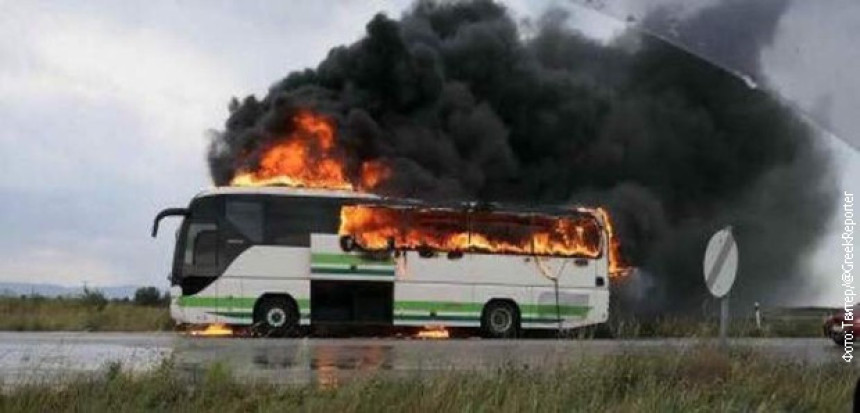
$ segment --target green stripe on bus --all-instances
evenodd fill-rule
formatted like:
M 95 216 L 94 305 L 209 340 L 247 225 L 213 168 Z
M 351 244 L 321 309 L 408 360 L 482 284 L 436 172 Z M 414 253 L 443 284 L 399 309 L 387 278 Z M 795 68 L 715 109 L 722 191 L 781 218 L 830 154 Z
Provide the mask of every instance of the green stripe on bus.
M 358 255 L 325 253 L 312 253 L 311 258 L 311 262 L 314 264 L 329 264 L 352 265 L 375 265 L 386 266 L 384 265 L 394 266 L 394 260 L 392 259 L 380 260 L 368 259 Z
M 186 296 L 181 296 L 178 301 L 179 306 L 188 307 L 220 307 L 243 308 L 253 308 L 257 298 L 253 297 L 208 297 Z
M 483 308 L 483 303 L 469 302 L 443 302 L 421 301 L 397 301 L 393 304 L 396 310 L 413 310 L 436 311 L 467 312 L 473 312 L 480 313 Z
M 358 268 L 354 269 L 346 268 L 317 268 L 311 267 L 311 274 L 351 275 L 362 276 L 366 275 L 373 276 L 394 276 L 396 272 L 392 269 L 390 270 L 384 269 L 366 269 Z
M 425 321 L 430 322 L 434 321 L 475 322 L 480 321 L 480 315 L 439 315 L 435 316 L 423 315 L 395 315 L 394 319 L 398 321 Z M 210 314 L 233 318 L 246 319 L 251 319 L 253 315 L 249 312 L 211 311 L 206 311 Z M 555 318 L 537 317 L 523 317 L 522 323 L 557 323 L 559 320 Z M 308 319 L 310 315 L 302 314 L 301 319 Z
M 394 321 L 416 321 L 431 322 L 435 321 L 439 322 L 443 322 L 447 321 L 452 322 L 480 322 L 480 316 L 474 316 L 464 315 L 460 316 L 454 315 L 426 316 L 416 315 L 394 315 Z M 532 323 L 539 324 L 558 323 L 560 320 L 556 318 L 536 317 L 528 317 L 524 316 L 521 321 L 523 323 Z
M 181 307 L 199 307 L 222 308 L 241 308 L 252 309 L 258 298 L 259 297 L 209 297 L 183 296 L 178 298 L 178 305 Z M 309 299 L 295 299 L 301 310 L 303 310 L 309 307 Z
M 447 312 L 472 313 L 480 314 L 483 310 L 484 303 L 477 302 L 425 301 L 396 301 L 394 304 L 395 312 L 404 311 Z M 206 297 L 184 296 L 177 299 L 180 307 L 206 307 L 211 308 L 252 309 L 258 297 Z M 591 307 L 585 306 L 561 305 L 557 311 L 555 304 L 521 304 L 520 308 L 524 318 L 534 316 L 541 318 L 556 317 L 557 312 L 562 316 L 586 316 Z M 370 273 L 364 272 L 346 272 L 333 274 L 357 275 L 389 276 L 394 274 L 380 271 Z M 295 300 L 303 312 L 307 312 L 310 304 L 309 298 Z
M 399 315 L 395 314 L 393 319 L 401 321 L 480 321 L 480 316 L 476 315 L 439 315 L 435 316 L 423 315 L 405 315 L 403 314 Z
M 210 314 L 217 315 L 234 318 L 248 318 L 248 319 L 252 318 L 251 312 L 241 312 L 219 311 L 206 311 Z
M 453 312 L 466 312 L 479 313 L 483 311 L 484 303 L 474 302 L 443 302 L 421 301 L 397 301 L 394 305 L 396 311 L 399 310 Z M 585 316 L 591 308 L 587 306 L 561 305 L 557 311 L 555 304 L 521 304 L 520 309 L 524 317 L 528 315 L 549 316 L 556 316 L 557 312 L 563 316 Z
M 207 314 L 217 315 L 234 318 L 248 319 L 252 319 L 252 312 L 238 312 L 216 311 L 206 311 Z M 304 313 L 299 315 L 302 320 L 306 320 L 310 318 L 310 314 Z
M 521 312 L 524 314 L 537 314 L 541 316 L 551 316 L 555 317 L 557 313 L 563 316 L 586 316 L 591 307 L 587 306 L 565 305 L 560 305 L 557 311 L 555 304 L 537 305 L 532 305 L 526 304 L 521 306 Z

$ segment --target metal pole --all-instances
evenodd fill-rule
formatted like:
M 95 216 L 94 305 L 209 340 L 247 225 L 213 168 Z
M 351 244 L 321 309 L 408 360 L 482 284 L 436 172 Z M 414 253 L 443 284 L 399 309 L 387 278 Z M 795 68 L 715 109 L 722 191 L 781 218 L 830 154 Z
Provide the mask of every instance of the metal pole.
M 727 336 L 729 320 L 729 300 L 728 293 L 720 299 L 721 306 L 720 313 L 720 329 L 719 334 L 720 346 L 725 349 L 727 346 Z
M 757 330 L 761 330 L 762 326 L 761 325 L 761 317 L 760 306 L 758 302 L 755 302 L 755 318 L 756 326 Z
M 558 327 L 557 336 L 561 338 L 562 328 L 562 321 L 560 311 L 559 288 L 559 281 L 557 277 L 553 279 L 554 283 L 555 291 L 555 302 L 557 317 Z

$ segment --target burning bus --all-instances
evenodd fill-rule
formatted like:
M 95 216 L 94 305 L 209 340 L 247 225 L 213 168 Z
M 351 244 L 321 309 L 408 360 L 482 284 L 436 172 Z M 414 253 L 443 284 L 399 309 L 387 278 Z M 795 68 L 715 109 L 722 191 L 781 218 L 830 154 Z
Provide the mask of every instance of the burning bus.
M 370 193 L 392 176 L 393 170 L 379 159 L 364 160 L 353 169 L 347 167 L 348 154 L 338 145 L 335 121 L 309 109 L 294 112 L 287 133 L 243 154 L 228 185 L 199 193 L 186 208 L 171 208 L 158 213 L 152 230 L 155 237 L 160 220 L 167 216 L 180 216 L 171 275 L 171 316 L 179 323 L 193 325 L 244 325 L 264 335 L 283 336 L 300 326 L 332 324 L 433 327 L 435 332 L 450 327 L 478 327 L 489 337 L 515 337 L 521 329 L 570 329 L 602 323 L 607 319 L 610 275 L 620 271 L 619 247 L 607 214 L 601 209 L 562 207 L 529 208 L 467 202 L 443 203 L 383 197 Z
M 330 325 L 478 327 L 486 337 L 516 337 L 522 329 L 574 329 L 607 321 L 612 244 L 610 221 L 601 209 L 562 207 L 525 208 L 498 204 L 460 203 L 446 204 L 384 197 L 355 191 L 288 187 L 219 187 L 197 194 L 186 208 L 168 208 L 156 216 L 151 235 L 156 236 L 159 222 L 168 215 L 183 217 L 177 232 L 171 276 L 171 316 L 177 323 L 193 325 L 225 324 L 249 327 L 266 336 L 284 336 L 300 326 Z

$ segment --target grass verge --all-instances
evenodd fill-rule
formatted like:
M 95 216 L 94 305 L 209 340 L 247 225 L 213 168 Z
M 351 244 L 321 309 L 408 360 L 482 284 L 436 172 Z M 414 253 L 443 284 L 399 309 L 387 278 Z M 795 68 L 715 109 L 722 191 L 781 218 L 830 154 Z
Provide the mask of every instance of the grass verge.
M 93 300 L 86 297 L 60 298 L 28 297 L 0 297 L 0 330 L 15 331 L 147 331 L 168 330 L 172 328 L 173 324 L 169 316 L 168 308 L 164 306 L 147 306 L 121 301 Z
M 306 411 L 369 412 L 392 411 L 427 412 L 454 411 L 497 412 L 546 411 L 607 411 L 612 412 L 645 411 L 689 412 L 704 411 L 849 411 L 856 370 L 837 362 L 813 365 L 769 358 L 749 351 L 726 353 L 705 347 L 679 355 L 624 355 L 612 357 L 579 359 L 553 370 L 503 368 L 489 372 L 449 372 L 402 379 L 381 376 L 357 379 L 335 387 L 303 386 L 255 382 L 236 378 L 221 365 L 211 366 L 195 379 L 182 373 L 169 362 L 150 372 L 134 374 L 124 373 L 119 365 L 112 366 L 99 377 L 83 377 L 60 385 L 35 383 L 4 388 L 0 395 L 0 411 L 33 412 L 40 411 Z
M 730 320 L 728 333 L 730 337 L 823 337 L 824 319 L 834 312 L 834 309 L 824 308 L 763 308 L 760 327 L 752 316 L 735 317 Z M 713 317 L 672 315 L 649 320 L 640 320 L 618 316 L 611 319 L 604 328 L 604 334 L 617 338 L 687 337 L 717 337 L 719 332 L 719 319 Z
M 37 296 L 0 297 L 0 330 L 13 331 L 151 331 L 172 330 L 174 324 L 170 319 L 166 301 L 150 305 L 143 305 L 127 300 L 108 300 L 96 293 L 90 293 L 79 297 L 63 297 L 49 298 Z M 672 337 L 717 337 L 719 328 L 718 320 L 704 320 L 692 317 L 668 316 L 648 321 L 639 321 L 635 319 L 615 319 L 599 329 L 596 337 L 635 338 Z M 751 318 L 740 318 L 732 320 L 729 334 L 733 337 L 821 337 L 823 321 L 826 310 L 799 312 L 795 310 L 780 310 L 767 313 L 760 329 Z
M 673 317 L 664 317 L 659 319 L 650 321 L 627 320 L 613 321 L 605 327 L 611 337 L 624 339 L 647 338 L 683 337 L 719 337 L 719 320 L 705 321 L 691 318 Z M 823 317 L 818 318 L 790 319 L 772 319 L 763 324 L 762 328 L 758 328 L 754 320 L 746 319 L 739 319 L 731 320 L 728 331 L 729 337 L 793 338 L 812 337 L 823 337 Z

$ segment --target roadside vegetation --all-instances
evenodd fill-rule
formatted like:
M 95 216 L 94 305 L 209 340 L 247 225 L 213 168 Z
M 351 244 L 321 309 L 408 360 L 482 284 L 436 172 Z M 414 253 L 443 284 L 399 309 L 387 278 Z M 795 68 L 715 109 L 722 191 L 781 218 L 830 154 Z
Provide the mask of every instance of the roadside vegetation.
M 85 289 L 80 296 L 66 297 L 47 297 L 36 295 L 0 296 L 0 330 L 10 331 L 150 331 L 173 330 L 173 323 L 169 316 L 168 303 L 170 298 L 155 287 L 143 287 L 136 290 L 132 298 L 108 299 L 99 290 Z M 717 337 L 719 329 L 719 320 L 714 318 L 667 316 L 646 321 L 629 318 L 614 317 L 610 322 L 599 328 L 573 332 L 573 336 L 583 338 L 624 338 L 695 337 Z M 772 308 L 763 311 L 761 328 L 752 317 L 736 318 L 731 321 L 729 332 L 730 337 L 822 337 L 823 318 L 833 311 L 825 308 L 785 309 Z
M 108 299 L 98 290 L 85 289 L 81 295 L 70 297 L 46 297 L 35 295 L 9 296 L 0 296 L 0 330 L 13 331 L 146 331 L 169 330 L 173 324 L 169 316 L 166 296 L 161 294 L 156 287 L 144 287 L 137 290 L 133 298 L 117 299 Z
M 235 376 L 223 365 L 213 365 L 201 371 L 191 372 L 177 368 L 169 361 L 148 373 L 125 373 L 120 365 L 113 364 L 96 376 L 81 376 L 64 384 L 37 383 L 10 385 L 0 391 L 0 411 L 30 412 L 59 411 L 325 411 L 352 412 L 406 411 L 415 412 L 466 411 L 507 412 L 534 411 L 815 411 L 849 411 L 857 372 L 845 363 L 806 364 L 783 360 L 748 351 L 725 353 L 709 347 L 699 347 L 681 354 L 653 355 L 630 354 L 603 358 L 577 358 L 554 370 L 506 368 L 488 372 L 425 372 L 408 377 L 365 376 L 346 382 L 329 379 L 302 385 L 252 381 Z
M 728 332 L 729 337 L 823 337 L 824 318 L 836 311 L 826 308 L 773 308 L 762 312 L 760 327 L 753 317 L 735 318 L 730 321 Z M 597 337 L 602 336 L 620 338 L 698 337 L 717 337 L 719 333 L 719 319 L 713 317 L 704 319 L 690 316 L 665 316 L 645 321 L 632 318 L 614 318 L 605 326 L 595 331 Z

